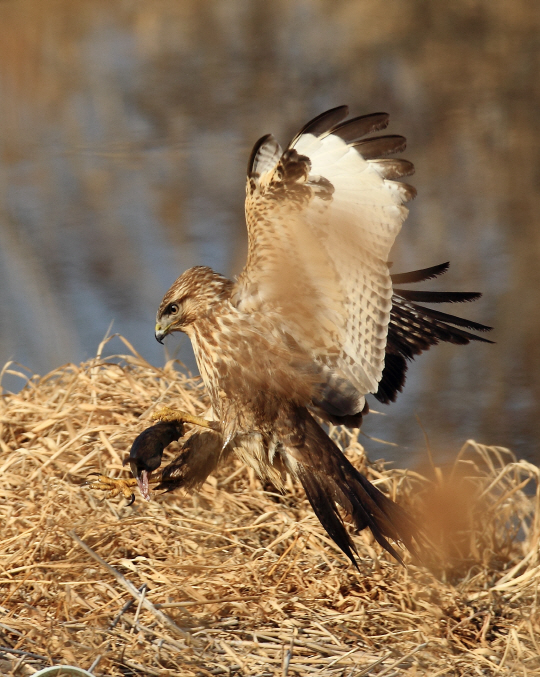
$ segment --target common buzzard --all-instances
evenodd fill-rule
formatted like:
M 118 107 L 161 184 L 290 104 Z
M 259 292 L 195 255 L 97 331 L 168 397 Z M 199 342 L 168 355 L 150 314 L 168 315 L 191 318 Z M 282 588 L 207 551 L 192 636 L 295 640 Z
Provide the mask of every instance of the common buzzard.
M 341 106 L 325 112 L 304 126 L 284 151 L 271 134 L 255 143 L 248 165 L 245 208 L 249 246 L 246 266 L 236 280 L 230 280 L 207 267 L 198 266 L 185 271 L 166 293 L 158 309 L 155 333 L 158 342 L 173 331 L 183 331 L 191 339 L 200 373 L 210 397 L 212 411 L 202 420 L 181 413 L 161 412 L 162 422 L 142 433 L 134 444 L 128 461 L 144 497 L 149 498 L 148 482 L 158 481 L 158 489 L 199 486 L 229 451 L 235 453 L 262 478 L 281 489 L 286 472 L 299 480 L 325 530 L 354 564 L 355 547 L 338 509 L 349 515 L 356 529 L 370 528 L 376 540 L 400 562 L 402 557 L 389 541 L 401 543 L 414 553 L 419 538 L 413 518 L 357 471 L 323 429 L 320 421 L 357 428 L 368 409 L 365 398 L 370 392 L 382 403 L 393 402 L 404 384 L 407 361 L 440 341 L 462 344 L 487 340 L 467 330 L 485 331 L 488 327 L 417 304 L 470 301 L 479 297 L 477 293 L 412 291 L 399 286 L 424 281 L 446 272 L 448 264 L 391 276 L 388 254 L 408 212 L 404 204 L 415 196 L 415 188 L 400 180 L 415 170 L 409 161 L 386 157 L 405 149 L 405 138 L 393 135 L 372 136 L 387 126 L 390 117 L 382 112 L 346 120 L 348 108 Z M 185 421 L 203 426 L 188 438 L 179 456 L 156 475 L 165 445 L 182 435 Z M 102 478 L 101 489 L 119 486 Z M 135 479 L 122 486 L 128 496 Z

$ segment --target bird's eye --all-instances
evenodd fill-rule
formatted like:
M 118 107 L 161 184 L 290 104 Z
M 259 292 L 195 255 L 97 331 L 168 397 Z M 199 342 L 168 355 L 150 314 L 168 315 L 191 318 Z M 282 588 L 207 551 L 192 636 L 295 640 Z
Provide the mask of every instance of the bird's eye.
M 175 314 L 178 312 L 179 308 L 177 304 L 171 304 L 169 307 L 169 314 Z

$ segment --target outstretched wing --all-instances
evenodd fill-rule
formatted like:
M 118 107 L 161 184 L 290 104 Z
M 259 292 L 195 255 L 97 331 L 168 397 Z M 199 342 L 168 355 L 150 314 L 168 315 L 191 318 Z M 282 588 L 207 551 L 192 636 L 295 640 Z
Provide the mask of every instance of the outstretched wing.
M 378 113 L 343 121 L 348 115 L 348 107 L 342 106 L 322 114 L 307 124 L 295 137 L 284 152 L 272 136 L 264 136 L 254 147 L 248 167 L 246 210 L 249 244 L 247 263 L 236 284 L 232 299 L 242 311 L 265 313 L 273 328 L 289 336 L 324 367 L 328 387 L 318 404 L 331 413 L 342 415 L 355 413 L 362 409 L 364 394 L 376 392 L 384 366 L 388 327 L 392 305 L 392 285 L 387 262 L 390 249 L 408 212 L 403 204 L 415 196 L 415 189 L 396 180 L 413 172 L 413 165 L 405 160 L 382 157 L 404 150 L 405 138 L 397 136 L 365 136 L 387 127 L 388 114 Z

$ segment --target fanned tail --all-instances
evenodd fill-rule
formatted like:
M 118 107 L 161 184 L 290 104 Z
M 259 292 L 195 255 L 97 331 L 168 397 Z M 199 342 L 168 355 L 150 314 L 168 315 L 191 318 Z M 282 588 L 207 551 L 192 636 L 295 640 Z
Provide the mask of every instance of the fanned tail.
M 375 398 L 384 403 L 394 401 L 404 386 L 407 368 L 407 362 L 439 342 L 446 342 L 463 345 L 476 341 L 489 343 L 493 342 L 468 330 L 479 332 L 490 331 L 491 327 L 469 320 L 420 305 L 417 303 L 458 303 L 472 301 L 482 297 L 478 292 L 435 292 L 393 288 L 392 307 L 386 349 L 385 365 Z M 428 280 L 445 273 L 450 265 L 446 262 L 429 268 L 390 276 L 394 285 L 409 284 Z
M 379 544 L 403 565 L 402 556 L 391 543 L 389 539 L 402 544 L 413 554 L 418 555 L 414 542 L 419 543 L 419 530 L 411 516 L 372 484 L 355 468 L 311 416 L 306 411 L 305 436 L 302 446 L 288 449 L 295 461 L 293 471 L 302 483 L 308 499 L 315 513 L 328 534 L 357 568 L 357 550 L 338 509 L 338 505 L 347 513 L 358 531 L 368 527 Z

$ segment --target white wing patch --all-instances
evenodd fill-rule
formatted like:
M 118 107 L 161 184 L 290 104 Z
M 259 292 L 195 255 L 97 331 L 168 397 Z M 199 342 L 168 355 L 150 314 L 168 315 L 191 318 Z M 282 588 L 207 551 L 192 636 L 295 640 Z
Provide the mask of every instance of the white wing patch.
M 311 174 L 323 176 L 331 182 L 335 189 L 332 208 L 334 215 L 340 214 L 355 222 L 352 237 L 377 257 L 386 261 L 391 247 L 409 210 L 402 206 L 403 200 L 397 182 L 383 180 L 377 170 L 377 162 L 366 160 L 353 148 L 337 136 L 329 135 L 319 140 L 308 133 L 300 137 L 294 147 L 298 152 L 309 157 L 311 162 Z M 333 232 L 345 229 L 338 223 L 332 228 Z
M 402 204 L 415 194 L 411 187 L 385 178 L 399 161 L 364 159 L 351 142 L 340 139 L 340 130 L 346 125 L 349 138 L 355 119 L 321 133 L 319 122 L 317 132 L 300 134 L 283 155 L 273 136 L 262 139 L 252 157 L 252 174 L 248 177 L 246 209 L 249 239 L 248 262 L 237 283 L 234 297 L 240 309 L 272 312 L 281 330 L 290 333 L 300 346 L 311 353 L 315 361 L 328 367 L 329 380 L 344 378 L 356 389 L 355 411 L 362 407 L 364 394 L 376 391 L 382 374 L 391 306 L 392 286 L 388 268 L 388 255 L 408 211 Z M 384 141 L 393 137 L 382 137 L 379 141 L 384 152 Z M 412 165 L 402 161 L 410 173 Z M 381 128 L 379 113 L 376 128 Z

